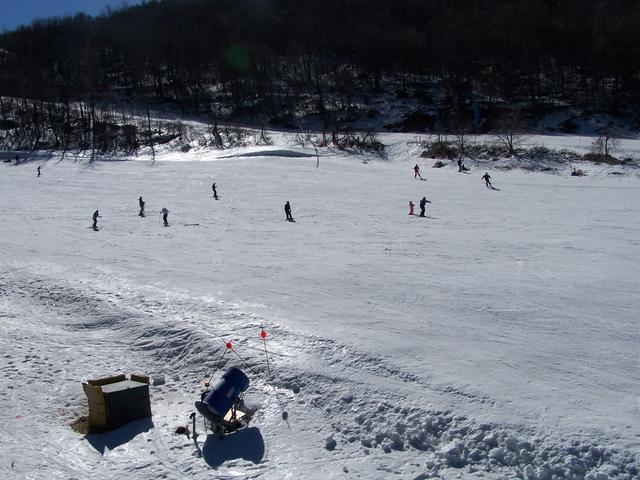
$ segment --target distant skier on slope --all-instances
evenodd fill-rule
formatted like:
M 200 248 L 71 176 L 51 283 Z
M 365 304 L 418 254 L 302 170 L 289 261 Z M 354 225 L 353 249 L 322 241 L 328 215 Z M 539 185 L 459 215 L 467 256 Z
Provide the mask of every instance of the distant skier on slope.
M 414 208 L 415 206 L 411 200 L 409 203 L 409 215 L 413 216 L 414 214 Z
M 139 200 L 139 205 L 140 209 L 139 216 L 141 217 L 145 217 L 145 203 L 140 195 Z
M 92 220 L 93 218 L 93 223 L 92 227 L 94 231 L 98 231 L 97 223 L 97 219 L 100 218 L 102 218 L 99 213 L 99 210 L 97 210 L 93 213 Z
M 216 188 L 216 184 L 214 182 L 212 185 L 213 194 L 213 198 L 216 200 L 218 200 L 218 197 Z
M 423 179 L 420 173 L 420 169 L 417 163 L 414 167 L 414 179 L 416 179 L 419 177 L 422 181 Z
M 459 159 L 457 163 L 459 168 L 458 172 L 461 173 L 463 173 L 469 170 L 469 168 L 465 167 L 465 166 L 461 159 Z
M 294 220 L 292 216 L 290 203 L 288 200 L 285 204 L 284 209 L 286 217 L 286 220 L 290 222 L 294 222 Z
M 38 166 L 37 169 L 37 177 L 40 177 L 41 175 L 41 166 Z
M 485 182 L 486 187 L 489 188 L 493 189 L 494 188 L 490 181 L 491 179 L 490 174 L 489 176 L 488 172 L 485 172 L 485 175 L 481 178 L 486 181 Z
M 169 226 L 167 217 L 169 212 L 168 209 L 164 208 L 161 211 L 163 222 L 165 227 L 167 227 Z
M 432 203 L 425 198 L 424 196 L 420 202 L 420 209 L 421 211 L 419 216 L 421 217 L 425 217 L 426 202 L 427 203 Z

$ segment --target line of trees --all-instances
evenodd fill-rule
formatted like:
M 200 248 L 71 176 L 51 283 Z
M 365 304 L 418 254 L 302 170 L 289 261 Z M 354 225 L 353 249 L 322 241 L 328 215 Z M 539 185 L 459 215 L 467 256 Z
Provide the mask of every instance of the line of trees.
M 186 152 L 192 145 L 222 149 L 241 146 L 267 144 L 271 141 L 264 131 L 227 125 L 220 128 L 214 120 L 204 130 L 176 120 L 151 119 L 148 110 L 146 115 L 136 114 L 125 105 L 103 103 L 97 104 L 85 102 L 62 103 L 4 97 L 0 99 L 0 113 L 12 119 L 0 121 L 0 150 L 57 150 L 63 153 L 78 154 L 91 151 L 92 155 L 115 154 L 137 154 L 142 148 L 150 148 L 153 154 L 155 146 L 174 142 Z
M 399 96 L 410 90 L 426 104 L 436 104 L 443 110 L 468 112 L 472 94 L 486 109 L 488 104 L 585 104 L 610 111 L 638 102 L 640 95 L 640 43 L 636 34 L 640 19 L 640 3 L 622 0 L 393 0 L 156 0 L 106 11 L 96 19 L 85 15 L 36 21 L 31 25 L 0 35 L 0 96 L 59 103 L 62 108 L 51 115 L 67 115 L 74 101 L 92 106 L 132 101 L 144 106 L 170 102 L 180 110 L 219 116 L 233 114 L 249 116 L 258 122 L 290 118 L 297 114 L 320 114 L 330 123 L 336 110 L 348 112 L 357 96 L 361 100 L 386 88 Z

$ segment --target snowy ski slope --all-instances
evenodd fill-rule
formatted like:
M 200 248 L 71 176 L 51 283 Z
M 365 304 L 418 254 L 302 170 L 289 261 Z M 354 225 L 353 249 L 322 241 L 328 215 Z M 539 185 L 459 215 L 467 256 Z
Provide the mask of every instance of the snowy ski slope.
M 639 178 L 632 172 L 622 176 L 607 175 L 612 167 L 590 167 L 588 177 L 494 170 L 473 164 L 469 175 L 458 174 L 455 168 L 434 169 L 402 135 L 385 135 L 389 159 L 323 152 L 317 169 L 314 150 L 295 149 L 285 135 L 275 135 L 274 147 L 217 152 L 162 153 L 154 165 L 146 155 L 127 162 L 33 161 L 17 166 L 0 163 L 0 422 L 0 477 L 20 479 L 155 478 L 478 478 L 575 479 L 637 478 L 640 447 L 640 271 Z M 166 384 L 152 387 L 153 426 L 141 421 L 112 434 L 86 438 L 73 432 L 68 425 L 86 412 L 80 381 L 96 376 L 133 370 L 166 377 Z M 259 407 L 250 427 L 221 441 L 200 435 L 197 451 L 192 440 L 174 434 L 175 427 L 187 424 L 203 378 L 211 374 L 228 340 L 246 362 L 227 354 L 219 365 L 238 365 L 250 374 L 247 402 Z M 426 219 L 408 217 L 408 202 L 425 197 L 429 200 Z M 272 375 L 267 373 L 259 332 L 261 323 L 267 329 Z M 284 222 L 283 204 L 289 199 L 297 223 Z M 89 229 L 95 208 L 102 214 L 99 233 Z M 487 190 L 480 178 L 487 170 L 499 191 Z M 147 218 L 137 217 L 139 195 L 146 201 Z M 170 227 L 162 228 L 160 209 L 168 207 Z M 414 180 L 412 166 L 420 163 L 425 181 Z M 216 181 L 220 201 L 212 200 L 211 182 Z M 531 141 L 556 146 L 540 137 Z M 635 152 L 636 141 L 624 147 Z

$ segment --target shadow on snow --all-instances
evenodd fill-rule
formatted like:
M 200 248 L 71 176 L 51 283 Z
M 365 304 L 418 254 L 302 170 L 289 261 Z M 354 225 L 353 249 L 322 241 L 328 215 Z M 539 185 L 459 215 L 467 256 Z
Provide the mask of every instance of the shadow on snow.
M 227 461 L 241 458 L 256 464 L 260 463 L 265 454 L 265 447 L 263 438 L 259 429 L 255 427 L 251 427 L 236 431 L 236 432 L 221 439 L 212 434 L 208 435 L 202 450 L 204 460 L 212 467 L 217 468 Z
M 85 438 L 102 456 L 106 450 L 112 450 L 128 442 L 139 434 L 149 431 L 154 425 L 150 417 L 131 422 L 116 429 L 105 433 L 91 434 L 86 435 Z

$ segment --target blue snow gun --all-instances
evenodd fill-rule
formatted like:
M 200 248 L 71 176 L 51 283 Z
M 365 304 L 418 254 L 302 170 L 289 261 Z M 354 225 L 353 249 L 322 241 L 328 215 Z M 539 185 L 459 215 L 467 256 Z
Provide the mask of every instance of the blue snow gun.
M 216 426 L 223 426 L 231 420 L 235 420 L 237 407 L 240 402 L 240 396 L 248 387 L 250 382 L 248 377 L 239 369 L 235 367 L 230 367 L 225 372 L 219 382 L 215 385 L 213 389 L 203 393 L 202 400 L 195 402 L 195 406 L 199 413 L 210 422 L 212 429 Z M 229 419 L 225 418 L 231 409 L 231 416 Z

